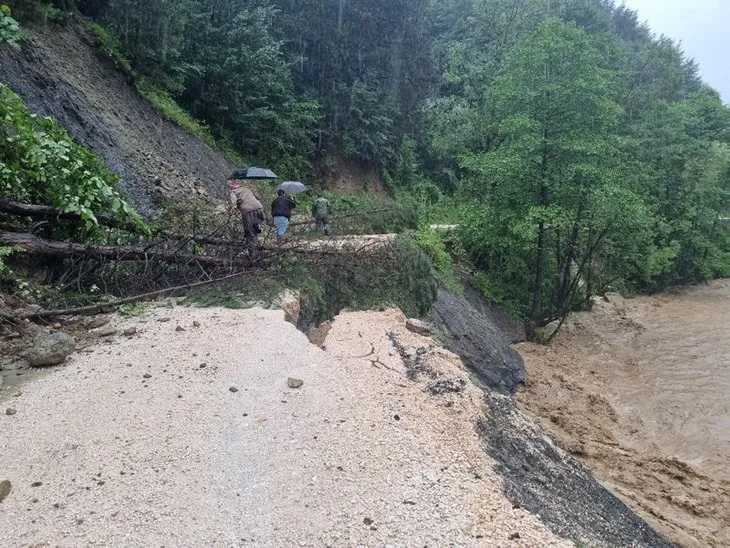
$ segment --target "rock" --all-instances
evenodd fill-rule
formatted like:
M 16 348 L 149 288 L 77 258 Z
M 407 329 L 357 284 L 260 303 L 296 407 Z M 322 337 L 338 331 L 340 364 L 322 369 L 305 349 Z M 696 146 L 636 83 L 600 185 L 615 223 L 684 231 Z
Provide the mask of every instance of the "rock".
M 332 322 L 326 321 L 316 326 L 312 326 L 309 330 L 307 334 L 308 338 L 311 343 L 323 348 L 327 336 L 332 326 Z
M 287 384 L 290 388 L 294 389 L 299 388 L 303 385 L 303 380 L 290 377 L 287 380 Z
M 131 327 L 124 330 L 123 333 L 124 336 L 132 336 L 136 334 L 137 332 L 137 328 L 135 327 Z
M 552 336 L 556 331 L 560 323 L 560 320 L 555 320 L 546 325 L 538 328 L 536 330 L 537 335 L 544 340 L 546 340 Z
M 0 503 L 2 503 L 5 498 L 10 494 L 12 487 L 12 483 L 8 480 L 0 481 Z
M 181 326 L 179 325 L 176 326 L 176 331 L 178 332 L 182 332 L 186 330 Z
M 62 328 L 62 324 L 59 322 L 57 322 L 53 324 L 53 328 L 58 330 Z
M 437 331 L 437 337 L 447 349 L 460 356 L 462 360 L 479 378 L 486 386 L 507 394 L 514 394 L 525 381 L 525 367 L 521 357 L 509 344 L 509 339 L 489 317 L 477 310 L 462 298 L 448 291 L 439 289 L 435 303 L 428 315 L 428 319 Z
M 116 334 L 117 333 L 117 329 L 111 326 L 107 326 L 97 331 L 92 332 L 98 337 L 103 338 L 110 337 Z
M 235 386 L 231 386 L 230 388 L 229 386 L 229 391 L 233 393 L 234 393 L 238 392 L 238 388 Z
M 409 318 L 406 322 L 406 328 L 410 331 L 414 333 L 426 336 L 431 335 L 433 329 L 431 325 L 421 320 L 413 318 Z
M 196 319 L 196 321 L 193 321 L 193 327 L 197 327 L 196 328 L 201 326 L 200 321 L 199 323 Z
M 157 321 L 161 323 L 169 322 L 172 319 L 168 317 L 161 317 L 163 318 L 158 318 Z
M 17 412 L 17 410 L 13 408 L 7 408 L 6 411 L 6 415 L 11 416 L 15 415 Z
M 74 352 L 76 347 L 74 339 L 69 335 L 64 332 L 59 331 L 51 334 L 42 334 L 37 336 L 30 351 L 26 354 L 26 358 L 30 363 L 30 365 L 35 367 L 56 365 L 62 363 L 68 356 Z
M 22 359 L 21 360 L 17 360 L 13 362 L 9 363 L 0 364 L 0 371 L 15 371 L 29 368 L 31 363 L 26 360 Z
M 85 323 L 85 327 L 89 330 L 97 329 L 109 323 L 111 319 L 107 316 L 98 315 L 92 318 Z
M 278 296 L 273 305 L 274 307 L 282 309 L 284 312 L 286 321 L 296 325 L 298 324 L 301 311 L 300 293 L 298 291 L 286 290 Z

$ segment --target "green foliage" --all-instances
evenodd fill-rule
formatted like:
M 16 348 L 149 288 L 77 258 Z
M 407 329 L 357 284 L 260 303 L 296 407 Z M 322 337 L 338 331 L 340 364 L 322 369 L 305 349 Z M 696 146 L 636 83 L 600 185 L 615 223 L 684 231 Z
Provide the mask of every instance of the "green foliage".
M 116 34 L 106 29 L 94 21 L 86 19 L 85 23 L 87 27 L 97 39 L 97 46 L 100 52 L 114 63 L 116 67 L 129 76 L 132 76 L 133 72 L 130 62 L 124 55 L 122 42 Z
M 0 246 L 0 279 L 5 277 L 12 273 L 11 269 L 6 265 L 5 261 L 14 251 L 13 247 L 5 246 Z
M 371 194 L 340 194 L 328 196 L 332 206 L 333 218 L 333 229 L 335 234 L 373 234 L 398 233 L 418 228 L 419 220 L 418 204 L 411 196 L 404 194 L 397 199 L 385 196 L 378 196 Z
M 0 84 L 0 141 L 4 144 L 0 149 L 0 195 L 13 197 L 21 201 L 50 205 L 63 211 L 79 214 L 89 230 L 99 225 L 93 212 L 109 213 L 121 221 L 134 220 L 142 229 L 146 225 L 122 198 L 117 188 L 117 177 L 107 169 L 99 157 L 73 141 L 54 119 L 31 114 L 23 102 L 8 86 Z
M 441 282 L 445 285 L 453 290 L 460 291 L 462 289 L 457 277 L 454 261 L 448 251 L 441 235 L 435 231 L 422 229 L 416 234 L 416 240 L 419 246 L 429 257 L 437 272 Z
M 10 44 L 12 46 L 18 47 L 24 38 L 24 34 L 18 23 L 11 15 L 11 11 L 9 6 L 5 4 L 0 4 L 0 44 L 3 42 Z
M 435 298 L 437 285 L 431 262 L 411 237 L 399 236 L 394 243 L 361 255 L 356 260 L 345 254 L 338 254 L 325 261 L 311 263 L 308 269 L 314 283 L 301 287 L 305 291 L 304 302 L 305 316 L 302 321 L 306 324 L 316 324 L 331 318 L 343 309 L 365 310 L 389 306 L 400 308 L 406 315 L 416 317 L 424 315 L 430 308 Z

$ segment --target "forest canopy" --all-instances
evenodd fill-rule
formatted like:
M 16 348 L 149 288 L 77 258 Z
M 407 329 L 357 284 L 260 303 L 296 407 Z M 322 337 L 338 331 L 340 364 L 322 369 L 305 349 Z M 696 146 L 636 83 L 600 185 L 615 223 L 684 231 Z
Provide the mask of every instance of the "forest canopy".
M 653 35 L 635 12 L 611 0 L 57 0 L 6 0 L 17 19 L 37 20 L 76 10 L 100 24 L 108 34 L 107 46 L 129 62 L 129 69 L 167 94 L 243 155 L 283 165 L 303 176 L 332 152 L 376 167 L 393 192 L 411 193 L 422 203 L 448 203 L 459 225 L 456 245 L 473 265 L 480 290 L 526 320 L 530 331 L 588 304 L 591 295 L 605 290 L 648 291 L 730 274 L 730 110 L 700 78 L 697 66 L 671 38 Z

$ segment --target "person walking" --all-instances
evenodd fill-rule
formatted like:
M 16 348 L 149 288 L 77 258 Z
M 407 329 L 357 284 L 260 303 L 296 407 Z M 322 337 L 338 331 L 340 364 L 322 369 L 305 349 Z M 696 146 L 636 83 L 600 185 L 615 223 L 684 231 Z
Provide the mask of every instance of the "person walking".
M 284 190 L 280 189 L 277 193 L 277 198 L 271 203 L 271 211 L 274 224 L 276 228 L 277 238 L 280 241 L 286 234 L 290 221 L 292 210 L 297 207 L 295 202 L 288 196 Z
M 324 232 L 325 235 L 329 235 L 331 227 L 330 222 L 331 206 L 329 201 L 324 197 L 322 192 L 318 190 L 316 199 L 314 202 L 312 208 L 312 215 L 314 219 L 315 230 Z
M 251 256 L 254 256 L 258 250 L 258 239 L 261 232 L 261 224 L 265 221 L 265 217 L 263 207 L 261 203 L 250 188 L 242 184 L 241 180 L 232 179 L 228 181 L 230 193 L 230 209 L 237 208 L 241 214 L 244 233 L 244 242 Z

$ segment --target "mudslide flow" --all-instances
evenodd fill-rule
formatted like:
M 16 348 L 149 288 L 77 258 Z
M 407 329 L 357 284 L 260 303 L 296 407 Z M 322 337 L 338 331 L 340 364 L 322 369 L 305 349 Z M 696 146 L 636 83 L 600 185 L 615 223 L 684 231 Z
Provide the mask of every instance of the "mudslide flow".
M 528 384 L 518 397 L 521 406 L 540 421 L 562 447 L 582 459 L 604 483 L 671 540 L 685 546 L 730 546 L 730 280 L 721 280 L 702 286 L 660 295 L 627 300 L 613 294 L 596 301 L 593 311 L 574 315 L 549 348 L 527 343 L 517 346 L 526 363 Z

